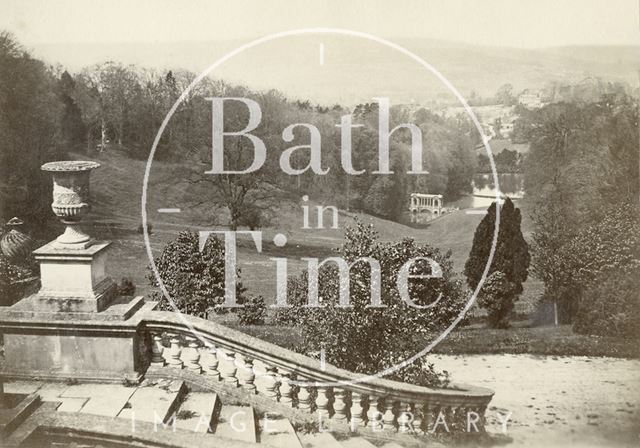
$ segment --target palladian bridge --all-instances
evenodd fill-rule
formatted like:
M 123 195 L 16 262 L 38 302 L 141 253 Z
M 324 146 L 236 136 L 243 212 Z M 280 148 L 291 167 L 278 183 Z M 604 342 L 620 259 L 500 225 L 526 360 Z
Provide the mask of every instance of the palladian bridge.
M 440 194 L 432 194 L 412 193 L 410 196 L 410 213 L 419 213 L 424 211 L 428 211 L 435 215 L 441 215 L 443 207 L 443 196 Z

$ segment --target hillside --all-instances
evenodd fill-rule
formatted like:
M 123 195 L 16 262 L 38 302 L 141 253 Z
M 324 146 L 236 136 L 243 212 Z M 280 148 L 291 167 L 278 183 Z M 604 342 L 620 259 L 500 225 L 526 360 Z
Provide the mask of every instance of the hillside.
M 396 103 L 423 102 L 443 98 L 443 85 L 404 56 L 375 44 L 352 38 L 305 36 L 264 44 L 228 62 L 216 75 L 228 81 L 244 83 L 255 89 L 277 89 L 292 97 L 306 99 L 323 104 L 355 104 L 367 101 L 383 92 Z M 600 77 L 608 81 L 621 81 L 637 87 L 637 68 L 640 64 L 640 48 L 631 46 L 580 46 L 527 49 L 504 47 L 490 47 L 427 39 L 390 39 L 422 57 L 438 70 L 466 97 L 472 90 L 484 97 L 492 96 L 501 84 L 511 83 L 516 91 L 541 88 L 550 81 L 577 83 L 589 77 Z M 59 63 L 76 72 L 85 66 L 110 60 L 156 68 L 183 68 L 200 72 L 226 53 L 247 42 L 238 40 L 228 41 L 169 43 L 71 44 L 42 43 L 32 47 L 35 55 L 53 63 Z M 316 52 L 321 39 L 325 45 L 326 58 L 324 68 L 318 71 Z M 285 63 L 289 70 L 280 70 L 280 63 Z M 443 99 L 452 100 L 453 96 L 445 95 Z
M 340 211 L 339 223 L 340 229 L 301 230 L 301 212 L 297 206 L 285 205 L 278 210 L 277 217 L 270 227 L 263 229 L 264 253 L 258 254 L 248 239 L 239 238 L 238 257 L 244 283 L 250 292 L 270 297 L 275 290 L 274 263 L 268 257 L 281 256 L 289 258 L 289 275 L 299 272 L 305 267 L 300 257 L 327 257 L 343 241 L 343 229 L 353 224 L 355 219 L 374 225 L 383 241 L 392 241 L 407 236 L 445 250 L 451 250 L 456 271 L 461 272 L 471 247 L 474 231 L 481 219 L 481 214 L 468 214 L 461 210 L 434 220 L 427 228 L 417 229 L 395 222 L 364 214 Z M 121 152 L 113 151 L 100 154 L 93 158 L 103 165 L 92 174 L 92 192 L 95 202 L 87 223 L 93 235 L 114 241 L 111 251 L 110 273 L 117 279 L 129 276 L 137 284 L 139 294 L 148 292 L 147 270 L 148 260 L 143 238 L 138 228 L 141 222 L 140 203 L 143 176 L 146 162 L 127 158 Z M 177 206 L 184 203 L 186 193 L 178 188 L 161 188 L 161 194 L 154 194 L 163 179 L 171 178 L 173 183 L 177 182 L 177 175 L 184 166 L 154 161 L 149 192 L 149 218 L 153 228 L 150 240 L 153 252 L 157 253 L 182 230 L 223 229 L 213 224 L 215 219 L 204 205 L 191 209 L 185 207 L 179 215 L 162 215 L 156 212 L 157 208 Z M 539 287 L 536 282 L 529 281 L 525 287 L 525 297 L 518 310 L 530 310 Z M 279 231 L 287 236 L 288 244 L 283 248 L 276 247 L 269 240 Z M 524 219 L 525 237 L 529 234 L 529 222 Z M 87 158 L 84 154 L 75 158 Z

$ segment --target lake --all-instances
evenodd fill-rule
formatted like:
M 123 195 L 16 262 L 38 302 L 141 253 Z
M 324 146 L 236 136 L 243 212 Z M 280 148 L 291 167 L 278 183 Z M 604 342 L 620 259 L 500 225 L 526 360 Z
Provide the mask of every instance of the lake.
M 491 203 L 495 201 L 497 190 L 492 174 L 476 174 L 472 182 L 473 194 L 445 204 L 446 207 L 457 207 L 461 209 L 487 207 L 491 205 Z M 507 196 L 514 200 L 522 199 L 524 196 L 524 175 L 521 173 L 504 173 L 498 175 L 498 182 L 501 193 Z
M 472 184 L 473 191 L 472 195 L 467 195 L 451 202 L 445 202 L 445 208 L 457 208 L 461 209 L 480 208 L 488 208 L 496 199 L 497 190 L 492 174 L 476 174 L 473 179 Z M 501 193 L 516 201 L 524 197 L 524 175 L 521 173 L 504 173 L 498 175 L 498 183 Z M 422 227 L 437 216 L 427 212 L 412 214 L 407 211 L 402 217 L 400 221 L 405 224 L 415 227 Z

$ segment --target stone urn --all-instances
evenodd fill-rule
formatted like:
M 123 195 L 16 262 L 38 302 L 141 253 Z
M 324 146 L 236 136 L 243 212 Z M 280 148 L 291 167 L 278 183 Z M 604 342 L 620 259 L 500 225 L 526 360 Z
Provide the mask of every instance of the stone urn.
M 90 161 L 57 161 L 44 164 L 40 167 L 44 171 L 51 172 L 53 176 L 53 195 L 52 210 L 66 227 L 65 232 L 56 239 L 57 244 L 69 248 L 87 248 L 91 242 L 91 237 L 82 231 L 79 224 L 83 217 L 90 209 L 89 196 L 90 174 L 91 170 L 98 168 L 101 164 Z
M 34 249 L 35 243 L 33 239 L 21 230 L 21 228 L 24 223 L 21 219 L 14 217 L 6 223 L 5 227 L 7 230 L 0 239 L 0 250 L 11 262 L 20 264 L 26 262 L 30 259 L 32 250 Z

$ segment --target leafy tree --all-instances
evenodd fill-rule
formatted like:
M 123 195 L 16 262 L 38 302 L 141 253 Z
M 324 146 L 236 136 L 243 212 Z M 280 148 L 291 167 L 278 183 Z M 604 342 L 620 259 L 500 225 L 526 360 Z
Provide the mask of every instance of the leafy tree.
M 588 331 L 587 321 L 592 321 L 595 317 L 585 318 L 591 308 L 601 301 L 595 299 L 592 290 L 603 291 L 599 285 L 612 277 L 620 281 L 625 277 L 632 276 L 640 267 L 640 221 L 637 205 L 630 203 L 624 203 L 606 207 L 606 212 L 603 218 L 581 229 L 553 253 L 551 261 L 558 271 L 554 279 L 558 281 L 558 288 L 561 308 L 566 314 L 561 316 L 564 321 L 571 321 L 566 317 L 581 314 L 582 320 L 578 327 L 582 333 Z M 629 302 L 613 300 L 612 305 L 617 304 L 617 312 L 625 312 L 621 307 Z M 609 285 L 603 288 L 611 294 L 613 289 Z M 608 319 L 603 315 L 603 320 Z
M 64 106 L 61 119 L 61 137 L 66 145 L 70 147 L 74 147 L 82 143 L 85 137 L 85 126 L 82 120 L 80 108 L 74 98 L 75 82 L 68 72 L 64 71 L 60 77 L 59 84 L 60 98 Z
M 289 297 L 294 306 L 287 310 L 279 310 L 280 315 L 301 328 L 303 337 L 298 349 L 304 353 L 311 353 L 324 349 L 327 361 L 345 369 L 362 373 L 375 373 L 415 354 L 420 348 L 416 346 L 415 340 L 424 340 L 425 336 L 451 322 L 464 306 L 464 295 L 460 282 L 455 279 L 449 253 L 443 254 L 436 249 L 427 245 L 420 245 L 409 239 L 394 243 L 382 243 L 377 240 L 377 234 L 372 226 L 366 226 L 358 222 L 355 227 L 346 229 L 346 242 L 338 253 L 350 264 L 360 257 L 371 257 L 379 260 L 381 267 L 381 298 L 385 308 L 370 308 L 371 294 L 371 272 L 367 262 L 360 262 L 353 265 L 350 272 L 350 308 L 337 307 L 340 287 L 335 267 L 326 264 L 320 271 L 318 284 L 321 307 L 305 307 L 307 296 L 307 273 L 289 283 Z M 419 305 L 428 305 L 442 299 L 432 308 L 418 309 L 407 305 L 399 295 L 396 283 L 399 269 L 410 259 L 417 256 L 428 257 L 437 261 L 442 270 L 441 278 L 423 279 L 412 279 L 409 284 L 409 295 Z M 434 371 L 432 366 L 421 361 L 397 373 L 392 378 L 428 385 L 440 384 L 443 378 Z M 433 274 L 432 267 L 427 263 L 417 262 L 411 274 Z
M 106 145 L 108 125 L 108 121 L 106 109 L 106 101 L 104 97 L 103 88 L 99 76 L 96 72 L 98 68 L 91 69 L 85 68 L 76 78 L 74 93 L 73 98 L 74 102 L 79 105 L 82 118 L 85 125 L 87 150 L 92 149 L 94 133 L 99 129 L 100 135 L 100 143 L 99 148 L 102 150 Z
M 156 267 L 166 289 L 179 311 L 188 314 L 204 318 L 211 312 L 222 313 L 227 309 L 219 306 L 224 302 L 225 290 L 225 258 L 224 243 L 214 237 L 209 237 L 202 251 L 198 251 L 199 239 L 197 232 L 182 231 L 175 240 L 166 245 L 159 257 L 155 258 Z M 159 302 L 159 309 L 170 310 L 174 309 L 161 291 L 154 291 L 151 298 Z M 246 300 L 245 289 L 239 280 L 239 270 L 236 285 L 236 298 L 239 304 Z M 154 273 L 150 272 L 148 276 L 149 281 L 152 286 L 158 287 L 158 283 Z
M 186 178 L 190 191 L 203 191 L 205 197 L 196 204 L 216 205 L 227 210 L 230 228 L 234 230 L 245 221 L 256 222 L 251 216 L 244 216 L 248 211 L 259 210 L 261 218 L 266 216 L 273 209 L 291 196 L 282 186 L 288 176 L 279 174 L 278 156 L 283 145 L 280 134 L 285 127 L 284 100 L 278 92 L 268 92 L 255 98 L 261 105 L 263 119 L 260 125 L 253 133 L 264 141 L 268 149 L 266 161 L 261 168 L 250 174 L 206 174 L 206 170 L 211 170 L 211 147 L 200 147 L 193 153 L 193 159 L 198 165 Z M 254 156 L 253 143 L 242 136 L 230 136 L 225 139 L 225 170 L 243 171 L 250 166 Z M 245 105 L 232 101 L 224 104 L 224 129 L 243 129 L 248 119 L 248 112 Z M 243 88 L 229 90 L 225 95 L 233 97 L 256 97 L 252 93 Z
M 514 173 L 519 171 L 519 155 L 517 151 L 505 148 L 498 154 L 494 158 L 496 166 L 498 172 L 503 173 Z
M 507 106 L 511 106 L 516 104 L 517 100 L 513 93 L 513 86 L 508 83 L 500 86 L 497 91 L 495 95 L 495 102 L 502 105 Z
M 490 309 L 505 310 L 509 307 L 504 304 L 505 300 L 515 301 L 522 291 L 522 285 L 527 278 L 530 259 L 528 246 L 521 232 L 521 214 L 519 209 L 515 207 L 511 199 L 506 198 L 500 209 L 500 217 L 498 237 L 493 259 L 488 272 L 488 276 L 498 271 L 503 275 L 495 277 L 491 288 L 492 296 L 487 292 L 485 303 L 485 307 L 489 307 L 488 298 L 495 297 L 501 304 L 492 304 Z M 469 287 L 475 289 L 480 281 L 488 261 L 494 237 L 496 217 L 496 203 L 494 202 L 476 229 L 473 240 L 472 248 L 464 269 Z M 499 324 L 504 327 L 504 317 L 494 321 L 490 316 L 490 324 Z
M 640 342 L 640 301 L 637 294 L 640 289 L 640 264 L 636 264 L 623 270 L 611 270 L 600 274 L 586 291 L 580 303 L 579 309 L 574 320 L 573 329 L 579 333 L 628 338 L 636 343 Z
M 16 41 L 10 33 L 0 31 L 0 219 L 4 222 L 13 216 L 20 216 L 29 222 L 44 223 L 50 215 L 50 180 L 41 174 L 40 167 L 43 163 L 63 157 L 64 149 L 60 144 L 60 118 L 63 106 L 58 93 L 58 82 L 51 72 L 42 62 L 32 58 Z
M 638 172 L 638 114 L 636 105 L 632 99 L 622 95 L 594 103 L 580 104 L 551 104 L 526 116 L 526 123 L 520 126 L 531 141 L 531 149 L 524 164 L 526 198 L 531 206 L 535 229 L 533 233 L 533 273 L 545 283 L 545 299 L 559 303 L 560 321 L 570 322 L 577 311 L 582 288 L 577 288 L 573 265 L 567 262 L 567 256 L 588 260 L 587 245 L 576 247 L 567 246 L 585 228 L 606 218 L 611 206 L 623 208 L 625 203 L 636 200 L 639 191 L 640 179 Z M 616 228 L 613 222 L 607 220 L 606 228 L 599 228 L 605 234 Z M 615 262 L 616 253 L 604 251 L 610 259 L 602 260 L 606 264 Z
M 472 193 L 472 183 L 473 177 L 476 171 L 477 161 L 473 147 L 469 138 L 463 134 L 461 129 L 458 135 L 452 135 L 453 142 L 449 152 L 451 161 L 447 170 L 447 183 L 445 191 L 445 200 L 454 199 L 458 197 L 463 193 Z
M 640 265 L 640 215 L 637 204 L 632 203 L 623 203 L 607 207 L 603 218 L 582 229 L 561 248 L 559 255 L 563 260 L 566 270 L 570 272 L 576 287 L 588 288 L 595 283 L 597 279 L 609 270 L 626 271 L 631 267 Z

